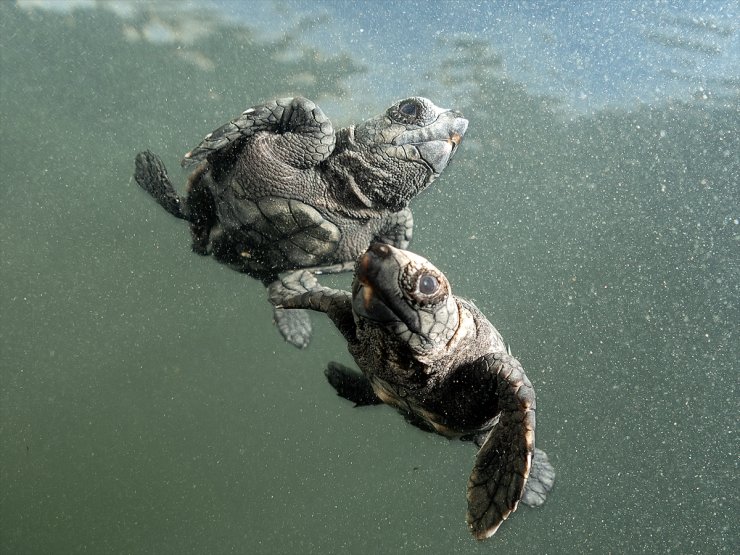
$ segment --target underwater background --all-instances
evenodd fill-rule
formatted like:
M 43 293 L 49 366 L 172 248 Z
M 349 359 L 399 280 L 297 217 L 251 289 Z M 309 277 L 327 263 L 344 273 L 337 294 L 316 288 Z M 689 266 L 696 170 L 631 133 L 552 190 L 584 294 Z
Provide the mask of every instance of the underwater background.
M 361 2 L 299 1 L 161 3 L 0 1 L 0 552 L 5 553 L 738 553 L 738 362 L 740 358 L 740 52 L 737 1 L 681 2 Z M 541 509 L 522 507 L 486 542 L 476 543 L 465 526 L 465 489 L 475 452 L 471 445 L 420 432 L 387 406 L 353 408 L 326 383 L 322 371 L 329 360 L 353 364 L 342 339 L 325 317 L 314 315 L 314 342 L 302 352 L 281 341 L 262 284 L 191 252 L 188 228 L 158 207 L 132 180 L 134 154 L 148 148 L 161 155 L 181 191 L 187 174 L 177 163 L 204 135 L 256 103 L 297 93 L 317 102 L 337 126 L 376 116 L 397 99 L 417 93 L 463 113 L 471 123 L 457 155 L 442 177 L 411 204 L 416 223 L 412 248 L 446 273 L 456 294 L 473 300 L 507 339 L 537 390 L 537 442 L 557 469 L 556 485 Z M 350 275 L 330 282 L 348 288 Z

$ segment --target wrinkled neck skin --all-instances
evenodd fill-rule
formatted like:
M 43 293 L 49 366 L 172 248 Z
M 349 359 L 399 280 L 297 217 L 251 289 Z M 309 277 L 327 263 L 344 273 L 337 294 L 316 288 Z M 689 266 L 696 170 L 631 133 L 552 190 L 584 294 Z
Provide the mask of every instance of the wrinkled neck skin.
M 382 147 L 377 146 L 370 149 L 356 140 L 354 133 L 354 125 L 337 131 L 336 145 L 332 155 L 319 167 L 330 184 L 329 192 L 334 198 L 339 209 L 353 215 L 361 216 L 380 211 L 396 212 L 406 207 L 411 199 L 430 184 L 434 177 L 423 165 L 394 159 L 383 152 Z
M 434 343 L 428 344 L 422 348 L 417 349 L 415 358 L 426 365 L 433 366 L 442 365 L 447 367 L 447 362 L 450 357 L 459 357 L 459 352 L 468 345 L 475 341 L 478 334 L 478 330 L 476 320 L 464 304 L 454 297 L 458 321 L 456 328 L 450 337 L 445 337 Z
M 462 353 L 470 352 L 472 360 L 481 355 L 478 349 L 468 347 L 480 343 L 476 319 L 465 304 L 455 299 L 459 320 L 458 325 L 451 336 L 437 342 L 421 339 L 399 321 L 391 325 L 382 324 L 365 319 L 356 320 L 357 349 L 351 349 L 363 371 L 393 385 L 415 390 L 431 385 L 453 366 L 457 366 L 466 360 Z

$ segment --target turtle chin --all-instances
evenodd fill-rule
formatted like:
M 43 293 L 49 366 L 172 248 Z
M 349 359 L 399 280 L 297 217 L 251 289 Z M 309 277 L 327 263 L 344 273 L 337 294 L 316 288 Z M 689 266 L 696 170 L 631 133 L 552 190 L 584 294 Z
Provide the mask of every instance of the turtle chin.
M 353 311 L 356 318 L 367 320 L 389 329 L 394 334 L 409 332 L 416 335 L 421 333 L 421 321 L 418 311 L 408 303 L 399 287 L 399 281 L 402 269 L 407 263 L 407 258 L 404 252 L 382 243 L 373 243 L 357 261 L 352 291 L 353 297 Z
M 380 300 L 373 287 L 367 284 L 358 283 L 353 289 L 353 311 L 356 317 L 366 320 L 385 326 L 393 325 L 398 319 L 392 310 L 389 309 L 387 305 Z
M 423 319 L 416 310 L 403 301 L 392 296 L 388 299 L 376 288 L 369 284 L 360 282 L 356 280 L 353 289 L 353 308 L 354 318 L 358 328 L 367 329 L 366 326 L 381 332 L 388 340 L 404 344 L 413 357 L 431 357 L 439 349 L 439 342 L 422 330 Z
M 442 173 L 457 150 L 468 127 L 468 120 L 462 117 L 457 111 L 447 111 L 442 113 L 436 122 L 429 126 L 405 131 L 393 140 L 392 144 L 397 150 L 396 155 L 401 153 L 408 160 L 418 160 L 426 164 L 436 176 Z
M 394 334 L 406 330 L 414 334 L 420 334 L 420 322 L 417 313 L 402 300 L 387 296 L 377 287 L 367 282 L 355 280 L 353 287 L 353 299 L 352 304 L 355 317 L 374 323 L 392 330 Z
M 430 141 L 416 146 L 421 159 L 431 168 L 434 173 L 435 177 L 441 174 L 443 170 L 447 167 L 452 156 L 456 149 L 455 144 L 450 140 L 438 140 L 436 141 Z

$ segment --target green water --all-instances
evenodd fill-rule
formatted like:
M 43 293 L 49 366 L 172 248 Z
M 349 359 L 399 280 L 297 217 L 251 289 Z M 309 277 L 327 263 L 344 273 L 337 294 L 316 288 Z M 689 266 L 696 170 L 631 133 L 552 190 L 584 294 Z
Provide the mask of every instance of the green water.
M 419 432 L 387 407 L 355 408 L 335 395 L 321 374 L 327 360 L 352 362 L 340 337 L 324 318 L 314 318 L 315 338 L 309 349 L 300 352 L 281 342 L 260 284 L 190 252 L 187 228 L 152 202 L 131 180 L 134 153 L 147 147 L 161 154 L 178 184 L 186 180 L 176 163 L 204 134 L 259 101 L 299 93 L 319 102 L 339 124 L 370 117 L 395 100 L 351 87 L 352 78 L 369 70 L 347 53 L 321 54 L 302 43 L 300 25 L 285 39 L 263 39 L 246 29 L 200 17 L 196 28 L 212 31 L 194 41 L 156 42 L 141 40 L 150 14 L 123 19 L 106 10 L 48 13 L 1 4 L 0 9 L 0 545 L 1 553 L 509 553 L 634 552 L 717 553 L 738 551 L 737 400 L 740 182 L 739 98 L 652 102 L 572 117 L 551 98 L 537 97 L 502 72 L 500 58 L 477 41 L 442 41 L 436 70 L 421 83 L 408 82 L 408 90 L 464 112 L 471 126 L 452 166 L 413 206 L 417 224 L 413 248 L 446 272 L 457 294 L 473 299 L 502 332 L 538 390 L 538 441 L 558 470 L 556 486 L 542 509 L 521 508 L 488 542 L 477 544 L 465 529 L 465 486 L 475 453 L 470 446 Z

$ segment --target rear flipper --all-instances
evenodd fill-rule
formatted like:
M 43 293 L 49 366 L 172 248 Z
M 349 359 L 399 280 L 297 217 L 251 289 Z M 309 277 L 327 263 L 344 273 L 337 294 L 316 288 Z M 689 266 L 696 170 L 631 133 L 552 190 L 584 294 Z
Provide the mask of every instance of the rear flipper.
M 357 406 L 375 405 L 383 403 L 375 394 L 369 380 L 362 374 L 338 363 L 334 362 L 330 362 L 325 372 L 326 377 L 332 387 L 336 390 L 338 395 L 352 402 Z
M 547 454 L 542 450 L 535 448 L 530 474 L 525 486 L 521 502 L 531 507 L 539 507 L 545 502 L 547 494 L 552 488 L 555 480 L 555 472 L 553 467 L 549 461 Z
M 145 151 L 138 154 L 135 159 L 135 168 L 134 177 L 138 184 L 146 191 L 166 210 L 175 217 L 182 219 L 188 219 L 183 211 L 181 200 L 177 194 L 167 174 L 164 164 L 158 156 L 149 151 Z

